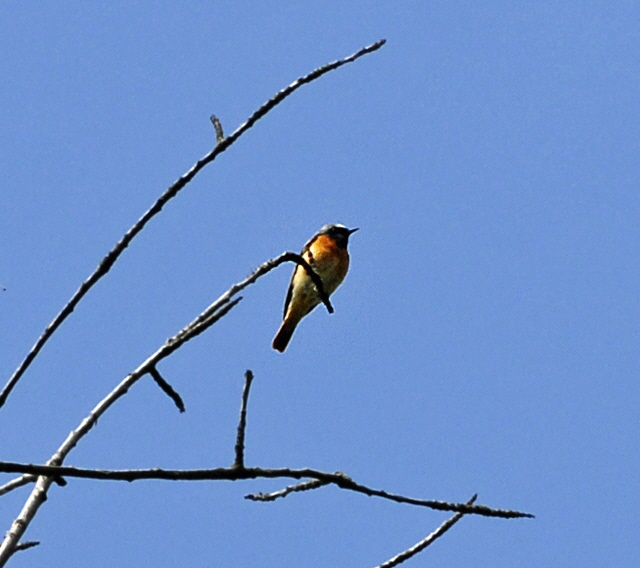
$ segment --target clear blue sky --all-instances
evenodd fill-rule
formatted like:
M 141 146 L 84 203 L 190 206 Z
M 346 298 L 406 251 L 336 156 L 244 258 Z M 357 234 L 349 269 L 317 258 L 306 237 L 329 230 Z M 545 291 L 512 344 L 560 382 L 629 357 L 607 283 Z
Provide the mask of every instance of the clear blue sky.
M 230 316 L 166 361 L 160 369 L 186 400 L 184 416 L 146 379 L 108 413 L 70 456 L 68 463 L 89 468 L 211 467 L 231 464 L 243 372 L 250 367 L 256 376 L 249 414 L 247 465 L 341 470 L 365 484 L 422 498 L 463 501 L 478 492 L 480 504 L 534 512 L 536 520 L 463 519 L 445 538 L 406 566 L 636 566 L 640 554 L 639 359 L 640 7 L 634 2 L 567 2 L 128 3 L 8 2 L 0 7 L 0 238 L 0 374 L 3 385 L 42 330 L 102 257 L 162 191 L 214 145 L 209 114 L 215 114 L 229 133 L 267 98 L 302 74 L 384 37 L 385 48 L 298 91 L 208 168 L 149 225 L 53 338 L 0 413 L 1 460 L 43 462 L 97 402 L 145 358 L 226 289 L 268 258 L 299 248 L 323 223 L 338 222 L 362 228 L 351 240 L 352 270 L 333 298 L 335 315 L 319 308 L 302 323 L 284 356 L 270 350 L 292 268 L 286 265 L 251 288 Z M 72 480 L 66 488 L 55 487 L 26 536 L 43 544 L 14 558 L 12 566 L 374 566 L 428 534 L 447 516 L 328 489 L 269 504 L 247 502 L 244 493 L 279 489 L 284 483 L 102 483 Z M 1 499 L 0 530 L 4 534 L 28 494 L 25 488 Z

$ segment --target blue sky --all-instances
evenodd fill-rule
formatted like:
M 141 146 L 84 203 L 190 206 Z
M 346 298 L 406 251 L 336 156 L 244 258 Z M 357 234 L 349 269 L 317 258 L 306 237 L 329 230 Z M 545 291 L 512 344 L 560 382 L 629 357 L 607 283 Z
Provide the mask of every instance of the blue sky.
M 213 467 L 231 464 L 243 372 L 250 367 L 256 377 L 250 402 L 246 464 L 342 470 L 364 484 L 430 500 L 465 501 L 477 491 L 480 504 L 533 512 L 536 520 L 463 519 L 447 536 L 406 566 L 635 566 L 640 550 L 637 543 L 640 423 L 639 296 L 640 9 L 634 2 L 565 2 L 193 3 L 71 3 L 5 2 L 0 10 L 0 169 L 0 284 L 0 373 L 3 384 L 47 324 L 111 247 L 164 190 L 215 144 L 208 115 L 217 114 L 228 134 L 278 90 L 312 69 L 386 37 L 386 47 L 299 90 L 214 162 L 147 227 L 51 340 L 0 412 L 1 461 L 44 462 L 96 403 L 145 358 L 229 287 L 270 257 L 299 248 L 322 225 L 333 221 L 362 228 L 351 240 L 352 269 L 333 299 L 334 315 L 319 308 L 301 324 L 284 356 L 269 347 L 279 323 L 291 266 L 282 267 L 247 290 L 232 314 L 163 363 L 160 370 L 186 400 L 187 412 L 182 416 L 148 379 L 136 384 L 71 454 L 68 464 L 98 468 Z M 207 483 L 71 481 L 66 488 L 54 488 L 26 536 L 43 544 L 14 558 L 11 566 L 249 566 L 375 566 L 430 533 L 447 515 L 327 489 L 264 505 L 243 500 L 244 493 L 279 489 L 283 482 Z M 0 517 L 6 531 L 28 494 L 25 488 L 2 498 Z

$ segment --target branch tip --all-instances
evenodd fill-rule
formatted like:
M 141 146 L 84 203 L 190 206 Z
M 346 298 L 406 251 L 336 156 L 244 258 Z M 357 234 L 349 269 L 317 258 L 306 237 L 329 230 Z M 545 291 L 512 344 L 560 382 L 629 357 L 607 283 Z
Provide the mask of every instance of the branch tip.
M 222 143 L 225 139 L 222 126 L 220 121 L 217 116 L 211 115 L 210 119 L 214 127 L 216 135 L 216 140 L 217 144 Z
M 445 521 L 434 531 L 425 538 L 414 545 L 375 568 L 392 568 L 400 564 L 418 554 L 434 542 L 458 522 L 466 513 L 458 512 Z M 477 493 L 466 502 L 466 505 L 471 506 L 477 498 Z
M 155 366 L 153 366 L 149 369 L 149 373 L 154 381 L 167 396 L 173 401 L 175 405 L 181 413 L 185 412 L 185 406 L 183 401 L 180 395 L 173 388 L 161 375 Z
M 239 421 L 237 431 L 237 435 L 235 447 L 235 458 L 233 467 L 237 469 L 244 469 L 244 456 L 245 444 L 246 422 L 248 401 L 252 382 L 255 377 L 250 369 L 245 372 L 245 382 L 242 394 Z
M 266 493 L 251 494 L 245 495 L 245 499 L 264 502 L 273 501 L 279 498 L 283 498 L 292 493 L 306 491 L 316 489 L 330 484 L 330 482 L 325 480 L 320 480 L 314 479 L 285 487 L 284 489 L 270 493 L 264 494 Z
M 14 550 L 14 552 L 22 551 L 40 545 L 40 541 L 26 541 L 17 544 Z

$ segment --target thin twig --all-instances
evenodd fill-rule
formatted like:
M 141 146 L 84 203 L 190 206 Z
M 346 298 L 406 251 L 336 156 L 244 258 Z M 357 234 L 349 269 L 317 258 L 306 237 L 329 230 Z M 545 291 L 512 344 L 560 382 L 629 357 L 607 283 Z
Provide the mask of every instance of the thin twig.
M 25 474 L 0 486 L 0 497 L 14 490 L 37 481 L 38 477 L 37 475 Z M 67 485 L 66 481 L 63 477 L 55 476 L 52 479 L 53 483 L 57 484 L 58 486 L 63 487 Z
M 216 141 L 218 145 L 223 142 L 225 138 L 224 135 L 222 125 L 219 119 L 215 115 L 211 115 L 210 119 L 214 127 L 216 135 Z
M 235 460 L 233 466 L 235 468 L 244 468 L 245 433 L 246 431 L 246 420 L 248 400 L 251 386 L 254 376 L 251 370 L 247 370 L 245 373 L 245 383 L 242 395 L 239 422 L 237 430 L 237 437 L 235 447 Z
M 225 297 L 220 297 L 195 319 L 178 333 L 171 338 L 167 340 L 164 346 L 165 350 L 162 359 L 171 354 L 183 345 L 183 344 L 201 334 L 224 316 L 244 298 L 240 297 L 233 300 Z
M 38 478 L 35 475 L 25 474 L 4 484 L 5 485 L 0 486 L 0 497 L 14 490 L 34 482 Z
M 26 542 L 21 542 L 16 545 L 12 551 L 10 556 L 8 557 L 11 558 L 15 553 L 26 550 L 33 547 L 40 545 L 40 541 L 24 541 Z
M 23 551 L 36 546 L 40 545 L 40 541 L 24 541 L 15 546 L 14 553 L 16 552 Z
M 449 511 L 490 517 L 507 518 L 534 518 L 533 514 L 510 510 L 495 509 L 482 505 L 418 499 L 371 488 L 356 482 L 342 472 L 330 473 L 308 468 L 298 469 L 284 468 L 272 469 L 252 467 L 239 469 L 234 467 L 224 468 L 185 470 L 150 469 L 130 470 L 102 470 L 79 468 L 68 466 L 60 466 L 25 464 L 9 462 L 0 462 L 0 472 L 11 473 L 30 473 L 45 476 L 54 475 L 86 479 L 127 481 L 148 480 L 217 481 L 221 480 L 234 481 L 263 478 L 270 479 L 284 478 L 297 479 L 315 479 L 332 484 L 344 489 L 370 496 L 375 496 L 391 501 L 443 511 Z
M 62 309 L 47 326 L 8 381 L 0 393 L 0 408 L 4 405 L 9 395 L 27 369 L 56 330 L 73 311 L 81 300 L 100 279 L 107 274 L 118 258 L 147 223 L 161 211 L 165 204 L 175 197 L 202 169 L 228 148 L 258 121 L 300 87 L 317 79 L 327 73 L 378 49 L 385 44 L 387 40 L 380 40 L 343 59 L 325 65 L 298 79 L 277 93 L 257 110 L 228 137 L 218 140 L 215 147 L 195 164 L 182 176 L 171 185 L 128 231 L 114 247 L 100 262 L 97 268 L 81 285 Z
M 225 304 L 229 303 L 233 297 L 245 288 L 285 262 L 294 262 L 303 266 L 314 282 L 321 298 L 330 314 L 334 311 L 324 290 L 322 280 L 301 255 L 291 252 L 285 252 L 275 258 L 268 260 L 262 264 L 252 273 L 242 281 L 232 286 L 196 318 L 170 340 L 172 348 L 176 349 L 185 341 L 194 337 L 203 331 L 210 325 L 209 320 L 217 314 Z
M 375 568 L 392 568 L 400 564 L 416 555 L 425 549 L 457 523 L 463 517 L 465 513 L 457 513 L 445 521 L 433 532 L 424 539 Z M 467 501 L 467 505 L 473 504 L 477 498 L 477 494 Z
M 245 495 L 245 499 L 264 502 L 274 501 L 279 498 L 283 498 L 292 493 L 297 492 L 301 492 L 316 489 L 330 484 L 330 482 L 325 480 L 310 480 L 285 487 L 281 490 L 265 494 L 265 493 L 250 494 Z
M 152 366 L 149 371 L 149 373 L 155 382 L 165 394 L 167 394 L 181 413 L 185 412 L 185 406 L 183 401 L 180 395 L 173 388 L 161 375 L 155 366 Z

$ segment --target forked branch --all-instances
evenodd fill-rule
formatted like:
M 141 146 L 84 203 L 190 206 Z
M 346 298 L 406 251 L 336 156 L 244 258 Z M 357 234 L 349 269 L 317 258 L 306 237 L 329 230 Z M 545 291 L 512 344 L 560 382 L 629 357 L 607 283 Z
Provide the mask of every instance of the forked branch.
M 20 515 L 13 524 L 0 550 L 0 562 L 5 562 L 20 546 L 19 541 L 26 527 L 39 507 L 44 501 L 50 485 L 56 480 L 63 485 L 65 478 L 75 478 L 128 481 L 145 480 L 219 481 L 223 480 L 234 481 L 263 478 L 268 479 L 296 479 L 305 481 L 271 494 L 246 495 L 246 499 L 257 501 L 271 501 L 291 494 L 320 488 L 327 485 L 334 485 L 346 490 L 395 502 L 442 511 L 451 511 L 457 513 L 423 540 L 381 565 L 386 568 L 396 566 L 419 553 L 455 524 L 465 514 L 504 518 L 532 518 L 532 514 L 518 511 L 497 509 L 482 505 L 475 505 L 476 496 L 464 504 L 413 498 L 369 487 L 356 482 L 350 477 L 341 472 L 331 473 L 307 468 L 303 469 L 246 467 L 244 457 L 249 396 L 254 374 L 248 369 L 245 374 L 245 384 L 242 395 L 239 421 L 236 438 L 234 463 L 232 467 L 196 470 L 167 470 L 163 469 L 131 470 L 100 470 L 79 468 L 61 465 L 64 458 L 77 442 L 96 422 L 99 415 L 131 386 L 132 381 L 124 388 L 123 383 L 132 380 L 130 375 L 105 399 L 67 440 L 55 455 L 44 465 L 23 464 L 0 461 L 0 473 L 22 473 L 20 480 L 36 479 L 36 487 L 31 494 Z M 155 364 L 145 363 L 151 365 L 147 372 L 154 374 Z M 234 304 L 228 300 L 221 305 L 227 307 Z M 10 538 L 14 546 L 6 546 Z
M 29 473 L 45 476 L 56 475 L 60 477 L 131 482 L 143 480 L 186 481 L 238 481 L 252 479 L 313 479 L 371 497 L 378 497 L 389 501 L 442 511 L 446 511 L 490 517 L 509 519 L 522 518 L 534 518 L 533 514 L 512 510 L 498 509 L 487 506 L 468 503 L 455 503 L 409 497 L 366 486 L 355 481 L 343 473 L 339 472 L 333 473 L 307 468 L 298 469 L 286 468 L 235 467 L 187 470 L 151 469 L 123 470 L 102 470 L 79 468 L 68 466 L 56 466 L 0 462 L 0 472 L 17 473 Z
M 377 567 L 375 568 L 392 568 L 402 563 L 416 555 L 434 542 L 456 524 L 466 513 L 460 512 L 445 521 L 434 531 L 425 538 L 417 543 L 413 546 L 400 553 Z M 475 502 L 477 495 L 474 495 L 466 504 L 470 505 Z
M 242 281 L 232 286 L 183 329 L 169 339 L 155 352 L 119 383 L 89 414 L 76 429 L 72 431 L 54 455 L 48 460 L 46 467 L 60 466 L 74 447 L 93 427 L 101 416 L 140 379 L 148 374 L 160 385 L 163 391 L 170 396 L 178 408 L 184 408 L 181 398 L 161 376 L 157 369 L 158 364 L 187 342 L 199 335 L 223 317 L 241 301 L 242 297 L 233 298 L 242 290 L 275 268 L 286 262 L 296 262 L 305 267 L 316 283 L 321 296 L 326 297 L 320 278 L 300 255 L 286 251 L 274 259 L 268 260 Z M 39 471 L 41 476 L 35 480 L 35 486 L 18 517 L 14 522 L 0 545 L 0 568 L 4 565 L 40 507 L 44 503 L 48 491 L 52 483 L 62 483 L 62 476 L 52 469 Z M 15 488 L 19 482 L 15 481 L 8 490 Z M 33 471 L 14 470 L 23 473 L 32 473 Z

